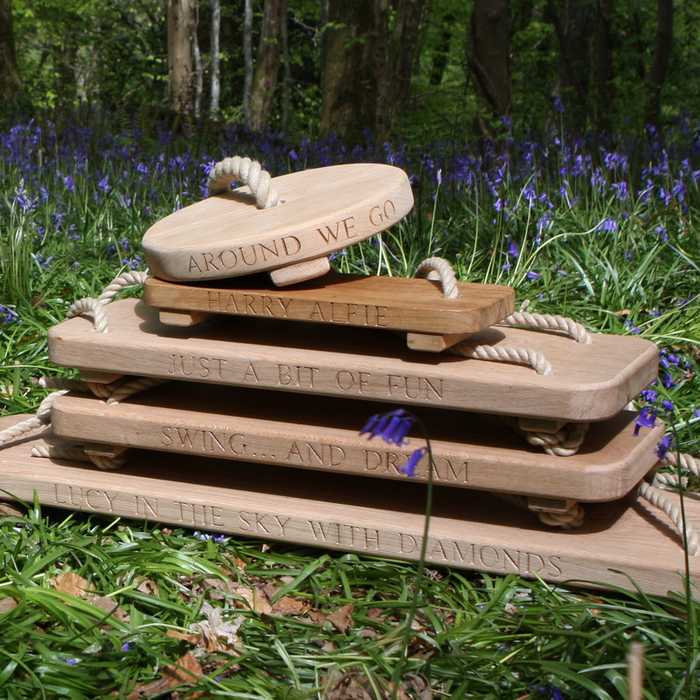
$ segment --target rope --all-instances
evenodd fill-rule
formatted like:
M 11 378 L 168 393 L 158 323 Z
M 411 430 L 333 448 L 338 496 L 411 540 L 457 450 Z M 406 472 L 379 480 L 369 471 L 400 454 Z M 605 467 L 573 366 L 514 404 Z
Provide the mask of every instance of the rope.
M 573 423 L 566 425 L 560 430 L 555 433 L 545 433 L 537 431 L 529 431 L 519 428 L 519 430 L 523 433 L 528 444 L 535 446 L 542 447 L 546 453 L 555 456 L 567 457 L 576 454 L 582 445 L 589 427 L 589 423 Z
M 65 389 L 48 394 L 42 401 L 34 416 L 32 416 L 12 426 L 0 431 L 0 446 L 3 446 L 12 441 L 45 426 L 50 425 L 51 408 L 54 401 L 59 397 L 67 393 Z
M 248 186 L 251 192 L 255 197 L 257 209 L 263 209 L 273 207 L 279 203 L 278 193 L 271 185 L 271 176 L 269 172 L 263 169 L 260 163 L 247 157 L 234 156 L 220 161 L 214 165 L 210 172 L 207 185 L 209 195 L 228 191 L 233 181 L 239 181 Z
M 97 299 L 89 297 L 78 300 L 70 306 L 66 315 L 69 318 L 80 316 L 92 317 L 96 332 L 105 333 L 108 329 L 108 322 L 105 308 L 119 292 L 128 287 L 135 286 L 142 286 L 148 277 L 148 271 L 125 271 L 113 279 Z
M 431 280 L 439 280 L 442 286 L 444 297 L 451 299 L 455 299 L 459 297 L 459 291 L 455 274 L 453 268 L 447 260 L 439 257 L 430 257 L 421 262 L 415 272 L 416 277 L 424 277 Z
M 578 342 L 590 344 L 591 337 L 587 330 L 579 323 L 567 317 L 557 315 L 529 313 L 525 310 L 526 303 L 521 310 L 512 314 L 496 325 L 511 327 L 522 327 L 537 331 L 560 331 Z M 420 263 L 416 271 L 416 277 L 425 277 L 440 280 L 443 289 L 443 293 L 446 298 L 455 299 L 459 297 L 459 290 L 454 270 L 448 261 L 439 257 L 430 257 Z
M 521 327 L 539 331 L 559 331 L 572 338 L 577 342 L 587 344 L 591 344 L 591 337 L 588 331 L 579 323 L 570 318 L 558 315 L 542 314 L 531 313 L 523 311 L 518 311 L 507 317 L 496 325 L 510 327 Z
M 114 388 L 107 400 L 107 405 L 113 405 L 118 403 L 135 394 L 147 389 L 161 384 L 167 381 L 163 379 L 147 377 L 136 377 L 125 382 Z
M 542 353 L 538 351 L 520 347 L 482 345 L 470 346 L 468 341 L 464 341 L 450 348 L 450 352 L 470 358 L 492 361 L 508 362 L 518 364 L 528 365 L 541 375 L 549 375 L 552 371 L 551 365 Z
M 566 530 L 578 528 L 582 526 L 584 521 L 584 511 L 580 504 L 573 502 L 566 512 L 548 512 L 538 511 L 538 517 L 542 523 L 551 527 L 559 527 Z
M 100 469 L 105 471 L 109 471 L 117 469 L 121 467 L 126 463 L 127 459 L 126 455 L 122 455 L 111 457 L 87 453 L 87 456 L 92 463 Z
M 663 491 L 651 485 L 644 481 L 642 481 L 638 489 L 638 496 L 646 500 L 654 506 L 664 512 L 672 522 L 676 530 L 682 538 L 683 536 L 683 521 L 680 509 L 675 503 L 671 501 Z M 686 539 L 689 553 L 695 557 L 700 551 L 700 541 L 696 532 L 690 523 L 686 522 Z
M 31 454 L 32 457 L 61 459 L 77 461 L 87 461 L 87 457 L 83 449 L 79 446 L 61 442 L 52 442 L 40 441 L 32 447 Z

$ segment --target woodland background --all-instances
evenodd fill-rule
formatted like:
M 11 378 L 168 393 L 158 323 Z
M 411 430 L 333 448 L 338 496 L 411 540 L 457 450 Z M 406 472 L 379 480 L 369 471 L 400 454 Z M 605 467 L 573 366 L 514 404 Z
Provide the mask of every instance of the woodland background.
M 699 112 L 700 92 L 700 2 L 694 0 L 308 0 L 0 0 L 0 119 L 49 112 L 54 118 L 99 110 L 132 124 L 135 117 L 145 123 L 174 117 L 184 129 L 207 122 L 240 122 L 255 131 L 270 130 L 312 137 L 332 132 L 349 141 L 363 140 L 369 130 L 379 143 L 393 135 L 413 141 L 500 135 L 513 127 L 518 134 L 539 133 L 552 122 L 571 131 L 630 132 Z

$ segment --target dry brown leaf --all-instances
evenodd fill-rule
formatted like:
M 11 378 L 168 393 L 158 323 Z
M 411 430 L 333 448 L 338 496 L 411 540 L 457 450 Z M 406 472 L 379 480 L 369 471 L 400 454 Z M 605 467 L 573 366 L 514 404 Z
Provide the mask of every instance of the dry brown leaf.
M 235 590 L 236 594 L 244 599 L 250 609 L 260 614 L 270 615 L 272 611 L 272 607 L 265 593 L 260 589 L 243 586 L 237 586 Z
M 230 580 L 211 577 L 212 578 L 205 578 L 202 582 L 202 586 L 212 600 L 222 600 L 231 595 L 236 594 L 237 585 Z
M 313 609 L 308 612 L 308 616 L 315 624 L 322 625 L 324 624 L 327 618 L 327 614 L 317 610 Z
M 160 595 L 158 584 L 152 580 L 147 578 L 142 579 L 137 587 L 137 590 L 145 595 L 148 595 L 154 597 L 159 597 Z
M 374 694 L 372 687 L 365 674 L 357 671 L 348 671 L 342 672 L 337 669 L 333 669 L 323 681 L 323 690 L 322 697 L 326 700 L 373 700 Z
M 193 644 L 197 644 L 200 639 L 200 635 L 193 633 L 187 633 L 172 629 L 168 629 L 166 632 L 166 637 L 187 641 Z
M 89 602 L 102 610 L 106 612 L 110 612 L 114 618 L 122 622 L 126 623 L 130 621 L 129 614 L 124 609 L 123 610 L 113 598 L 102 596 L 90 596 L 88 599 Z
M 272 600 L 281 587 L 276 583 L 272 581 L 268 581 L 270 582 L 265 583 L 262 589 L 267 596 L 269 600 Z
M 84 597 L 94 590 L 94 586 L 88 581 L 81 576 L 73 572 L 59 573 L 51 582 L 54 589 L 61 592 L 78 597 Z
M 0 615 L 7 613 L 17 607 L 18 603 L 11 597 L 5 597 L 0 599 Z
M 378 633 L 374 630 L 370 628 L 361 628 L 359 635 L 363 638 L 374 638 L 376 637 Z
M 385 613 L 383 609 L 374 607 L 369 609 L 367 613 L 367 618 L 375 620 L 383 620 L 385 616 Z
M 151 697 L 168 691 L 180 685 L 195 685 L 204 674 L 200 664 L 192 654 L 188 652 L 173 664 L 165 667 L 161 678 L 146 684 L 141 685 L 134 689 L 128 696 L 128 700 L 138 700 Z
M 337 648 L 334 642 L 327 640 L 321 645 L 321 649 L 323 652 L 330 653 L 334 652 L 338 649 Z
M 309 610 L 310 606 L 308 602 L 288 596 L 284 596 L 272 605 L 272 611 L 277 614 L 282 615 L 300 615 L 304 614 Z
M 330 621 L 342 634 L 351 626 L 352 622 L 353 604 L 348 604 L 339 608 L 327 616 L 328 621 Z

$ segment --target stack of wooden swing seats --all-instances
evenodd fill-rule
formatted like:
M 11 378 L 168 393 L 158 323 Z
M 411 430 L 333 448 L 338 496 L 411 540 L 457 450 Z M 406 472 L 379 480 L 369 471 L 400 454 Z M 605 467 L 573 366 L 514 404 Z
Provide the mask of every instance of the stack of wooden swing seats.
M 420 555 L 428 459 L 423 459 L 410 479 L 400 469 L 414 448 L 424 444 L 415 433 L 401 448 L 357 434 L 369 415 L 404 405 L 422 417 L 432 439 L 437 487 L 427 555 L 431 563 L 540 577 L 556 581 L 590 581 L 663 593 L 681 588 L 682 551 L 670 532 L 662 532 L 663 516 L 625 498 L 656 464 L 655 449 L 664 428 L 635 430 L 635 414 L 623 408 L 656 374 L 655 346 L 635 337 L 593 335 L 590 345 L 557 334 L 494 326 L 473 336 L 474 344 L 525 346 L 543 353 L 552 369 L 544 376 L 525 366 L 467 358 L 451 353 L 419 353 L 406 348 L 405 337 L 385 331 L 242 317 L 216 317 L 192 329 L 162 325 L 157 310 L 133 298 L 108 305 L 109 332 L 96 333 L 90 320 L 75 317 L 50 331 L 51 360 L 106 382 L 134 376 L 161 379 L 163 383 L 115 404 L 82 393 L 57 399 L 52 415 L 54 436 L 72 443 L 128 450 L 126 464 L 114 473 L 87 466 L 51 464 L 51 477 L 42 482 L 40 460 L 33 460 L 34 484 L 46 485 L 44 500 L 52 504 L 153 519 L 182 525 L 344 550 L 414 559 Z M 488 493 L 524 496 L 531 505 L 574 500 L 587 504 L 585 526 L 571 533 L 547 528 L 534 515 Z M 577 454 L 559 458 L 525 442 L 522 428 L 549 430 L 578 421 L 591 424 Z M 690 508 L 689 518 L 700 520 L 700 509 Z

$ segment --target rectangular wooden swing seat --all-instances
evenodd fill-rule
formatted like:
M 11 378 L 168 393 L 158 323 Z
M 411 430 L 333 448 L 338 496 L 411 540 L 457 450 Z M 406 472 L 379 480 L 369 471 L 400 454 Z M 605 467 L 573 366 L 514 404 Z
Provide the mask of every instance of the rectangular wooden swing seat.
M 240 317 L 235 324 L 221 317 L 193 329 L 172 328 L 159 323 L 156 310 L 132 298 L 107 305 L 108 333 L 97 333 L 88 318 L 72 318 L 49 330 L 49 354 L 55 364 L 89 371 L 242 386 L 388 402 L 394 405 L 420 405 L 561 421 L 586 422 L 613 417 L 657 375 L 657 346 L 638 337 L 594 334 L 589 345 L 555 334 L 494 326 L 471 337 L 475 344 L 529 348 L 543 353 L 553 371 L 543 376 L 528 366 L 466 358 L 450 353 L 419 353 L 408 350 L 400 338 L 378 330 L 337 327 Z
M 227 474 L 238 475 L 247 468 L 239 462 L 255 462 L 408 481 L 400 469 L 414 449 L 425 444 L 414 432 L 406 445 L 399 447 L 357 434 L 371 413 L 386 410 L 383 405 L 325 397 L 310 398 L 261 390 L 170 382 L 112 406 L 92 396 L 70 395 L 57 399 L 52 410 L 52 424 L 56 436 L 78 443 L 100 442 L 111 446 L 175 452 L 238 462 L 226 465 Z M 435 409 L 418 410 L 430 434 L 435 460 L 435 481 L 449 486 L 496 491 L 545 498 L 590 501 L 609 501 L 624 498 L 657 463 L 656 447 L 664 432 L 663 424 L 634 436 L 634 412 L 625 412 L 609 420 L 592 425 L 578 454 L 568 457 L 551 456 L 525 442 L 503 418 Z M 426 481 L 429 461 L 425 456 L 418 465 L 414 481 Z M 298 478 L 296 469 L 289 471 L 289 479 Z

